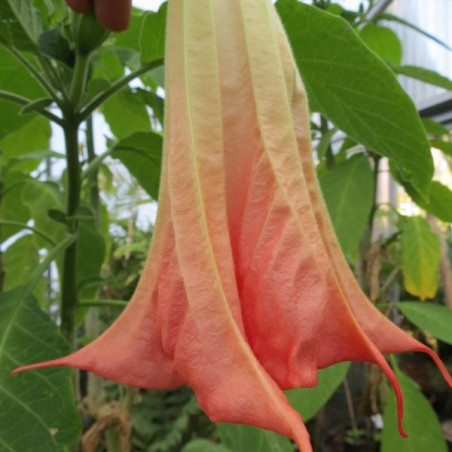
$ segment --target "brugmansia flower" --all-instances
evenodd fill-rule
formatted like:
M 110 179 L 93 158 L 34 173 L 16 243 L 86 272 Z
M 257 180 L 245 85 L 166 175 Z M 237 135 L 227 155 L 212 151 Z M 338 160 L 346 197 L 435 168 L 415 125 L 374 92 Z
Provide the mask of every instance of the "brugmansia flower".
M 145 388 L 167 388 L 188 384 L 193 388 L 201 406 L 213 421 L 245 423 L 273 430 L 294 439 L 302 451 L 311 451 L 309 436 L 298 413 L 291 408 L 281 390 L 316 385 L 317 370 L 348 359 L 379 364 L 392 383 L 399 405 L 399 429 L 402 434 L 402 397 L 397 380 L 382 354 L 421 350 L 432 357 L 448 382 L 452 380 L 443 364 L 431 350 L 397 328 L 368 301 L 355 280 L 341 252 L 320 192 L 311 155 L 309 118 L 305 91 L 281 24 L 270 0 L 170 0 L 166 51 L 167 87 L 164 155 L 158 217 L 147 262 L 134 297 L 118 320 L 93 343 L 69 356 L 49 362 L 32 365 L 18 370 L 61 365 L 88 370 L 117 382 Z

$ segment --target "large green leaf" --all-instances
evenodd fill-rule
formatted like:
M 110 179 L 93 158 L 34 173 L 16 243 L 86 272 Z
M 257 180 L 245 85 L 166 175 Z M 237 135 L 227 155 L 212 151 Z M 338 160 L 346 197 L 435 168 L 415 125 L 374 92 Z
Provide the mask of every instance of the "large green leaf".
M 372 173 L 368 160 L 364 154 L 358 154 L 336 166 L 321 177 L 320 183 L 330 216 L 343 251 L 352 256 L 356 255 L 359 243 L 363 235 L 372 208 L 374 188 Z
M 423 218 L 418 216 L 408 218 L 403 226 L 401 244 L 402 242 L 402 269 L 405 289 L 412 294 L 417 296 L 422 299 L 431 298 L 435 295 L 438 288 L 438 281 L 439 275 L 438 270 L 440 258 L 440 245 L 438 237 L 431 229 L 427 221 Z
M 56 358 L 70 352 L 69 348 L 57 331 L 56 327 L 38 306 L 36 300 L 31 296 L 25 296 L 21 289 L 0 294 L 0 450 L 18 452 L 63 452 L 74 446 L 78 440 L 80 428 L 79 416 L 73 402 L 70 376 L 71 372 L 65 368 L 56 368 L 28 372 L 11 377 L 10 372 L 17 367 L 27 364 Z
M 308 91 L 308 96 L 312 107 L 322 113 L 340 129 L 347 133 L 351 138 L 380 154 L 395 160 L 404 179 L 408 180 L 426 197 L 433 172 L 433 164 L 428 141 L 423 127 L 413 102 L 403 90 L 392 72 L 383 61 L 370 50 L 346 21 L 341 18 L 294 0 L 279 0 L 276 5 L 289 37 L 297 63 Z
M 428 401 L 412 380 L 407 377 L 401 372 L 397 370 L 395 371 L 402 389 L 404 400 L 404 425 L 409 437 L 405 438 L 401 437 L 397 430 L 397 405 L 395 397 L 391 390 L 387 405 L 384 412 L 383 422 L 384 426 L 382 434 L 381 452 L 446 452 L 447 448 L 442 431 L 435 412 Z
M 378 55 L 386 61 L 397 65 L 401 63 L 403 50 L 402 45 L 396 33 L 392 30 L 386 27 L 372 24 L 367 24 L 360 32 L 360 36 L 369 47 Z
M 34 6 L 33 2 L 29 0 L 2 0 L 0 3 L 0 40 L 22 50 L 36 50 L 37 46 L 37 40 L 42 28 L 41 18 L 39 12 Z
M 141 54 L 143 62 L 151 62 L 160 59 L 164 57 L 165 35 L 167 8 L 167 3 L 165 2 L 156 13 L 152 12 L 148 13 L 144 21 L 141 36 Z
M 452 91 L 452 79 L 445 77 L 434 71 L 420 67 L 412 66 L 408 65 L 404 66 L 399 66 L 395 65 L 390 67 L 398 74 L 407 76 L 424 82 L 430 84 L 443 88 L 447 90 Z
M 132 135 L 118 142 L 113 149 L 112 157 L 119 159 L 135 177 L 140 184 L 153 199 L 157 200 L 159 187 L 161 162 L 162 156 L 162 136 L 152 132 L 144 133 L 140 132 Z
M 452 310 L 445 306 L 422 302 L 400 302 L 397 306 L 410 321 L 418 327 L 439 339 L 447 343 L 452 344 Z
M 248 452 L 252 451 L 267 452 L 294 452 L 294 447 L 288 439 L 272 431 L 257 428 L 246 425 L 230 424 L 216 424 L 223 444 L 232 451 L 237 452 Z
M 285 392 L 291 404 L 300 414 L 305 422 L 313 418 L 317 413 L 327 402 L 345 378 L 350 366 L 350 362 L 340 363 L 318 371 L 318 383 L 315 387 L 295 389 Z

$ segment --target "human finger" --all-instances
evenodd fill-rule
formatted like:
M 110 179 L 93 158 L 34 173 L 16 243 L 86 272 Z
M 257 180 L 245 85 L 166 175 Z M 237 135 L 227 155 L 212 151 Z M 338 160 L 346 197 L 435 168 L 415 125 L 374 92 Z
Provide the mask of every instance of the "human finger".
M 128 28 L 130 22 L 131 12 L 131 0 L 95 0 L 94 3 L 96 16 L 102 25 L 106 28 L 113 31 L 123 31 Z
M 88 13 L 91 9 L 91 0 L 66 0 L 67 5 L 76 12 L 84 14 Z

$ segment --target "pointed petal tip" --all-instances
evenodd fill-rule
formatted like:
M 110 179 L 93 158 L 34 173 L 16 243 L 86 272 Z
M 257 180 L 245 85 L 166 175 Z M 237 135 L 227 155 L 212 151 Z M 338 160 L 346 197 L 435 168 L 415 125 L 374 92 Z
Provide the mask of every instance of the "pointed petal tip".
M 31 370 L 35 370 L 43 368 L 62 366 L 66 365 L 64 361 L 61 359 L 57 359 L 55 360 L 54 360 L 43 362 L 36 363 L 22 366 L 15 369 L 10 372 L 10 376 L 13 377 L 22 372 Z
M 452 387 L 452 377 L 449 370 L 440 358 L 433 350 L 426 346 L 422 345 L 417 351 L 423 352 L 427 354 L 434 362 L 443 377 L 449 386 Z
M 403 425 L 403 406 L 402 408 L 402 412 L 399 411 L 398 418 L 398 429 L 400 436 L 402 436 L 404 438 L 408 438 L 409 436 L 406 431 Z

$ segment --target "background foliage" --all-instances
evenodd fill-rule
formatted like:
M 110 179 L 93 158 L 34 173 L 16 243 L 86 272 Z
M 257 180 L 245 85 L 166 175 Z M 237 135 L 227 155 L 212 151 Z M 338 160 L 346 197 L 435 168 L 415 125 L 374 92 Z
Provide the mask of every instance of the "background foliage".
M 245 426 L 212 424 L 202 412 L 190 390 L 146 391 L 119 386 L 83 372 L 76 375 L 62 368 L 30 372 L 11 379 L 10 370 L 24 364 L 57 357 L 92 340 L 111 324 L 126 304 L 139 277 L 153 228 L 140 218 L 145 208 L 153 210 L 158 194 L 164 108 L 163 64 L 166 3 L 155 13 L 134 9 L 131 27 L 123 34 L 110 34 L 104 44 L 85 55 L 75 47 L 71 15 L 61 0 L 3 0 L 0 4 L 0 291 L 0 451 L 74 451 L 82 444 L 85 451 L 169 451 L 202 452 L 294 451 L 292 442 L 273 433 Z M 450 365 L 452 345 L 450 275 L 452 200 L 451 188 L 433 179 L 434 170 L 430 147 L 440 149 L 447 164 L 451 166 L 451 132 L 441 124 L 419 116 L 411 99 L 401 88 L 395 75 L 402 74 L 451 90 L 452 81 L 425 68 L 401 65 L 403 49 L 397 35 L 380 21 L 405 21 L 387 14 L 371 15 L 372 1 L 364 2 L 358 11 L 349 11 L 330 1 L 318 0 L 309 5 L 293 0 L 277 0 L 277 5 L 309 94 L 318 176 L 341 245 L 362 286 L 376 305 L 402 327 L 437 350 Z M 394 452 L 448 450 L 440 425 L 452 418 L 452 397 L 430 362 L 419 356 L 392 357 L 406 400 L 405 422 L 410 438 L 403 441 L 396 432 L 395 400 L 382 373 L 373 366 L 345 363 L 320 371 L 317 388 L 288 391 L 289 400 L 307 421 L 316 451 L 356 450 Z M 403 216 L 395 206 L 379 203 L 378 188 L 386 158 L 393 177 L 422 210 L 419 216 Z

